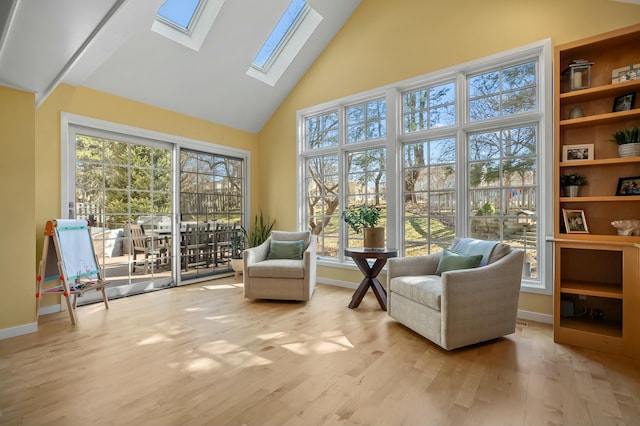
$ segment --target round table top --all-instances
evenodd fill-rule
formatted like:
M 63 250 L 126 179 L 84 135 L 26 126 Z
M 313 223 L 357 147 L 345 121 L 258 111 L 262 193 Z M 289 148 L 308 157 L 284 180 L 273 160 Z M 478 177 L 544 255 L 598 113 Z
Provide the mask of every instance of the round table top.
M 360 257 L 382 259 L 390 258 L 398 256 L 398 250 L 391 248 L 382 248 L 380 249 L 374 248 L 354 247 L 352 248 L 348 248 L 344 250 L 345 256 L 352 257 Z

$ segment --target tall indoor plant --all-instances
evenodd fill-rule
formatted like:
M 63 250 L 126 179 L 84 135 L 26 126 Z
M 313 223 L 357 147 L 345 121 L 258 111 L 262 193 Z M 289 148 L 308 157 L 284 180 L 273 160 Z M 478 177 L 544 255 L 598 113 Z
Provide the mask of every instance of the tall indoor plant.
M 238 279 L 243 270 L 244 264 L 242 254 L 245 247 L 255 247 L 263 243 L 268 239 L 275 224 L 275 218 L 272 222 L 269 218 L 265 219 L 261 210 L 259 214 L 255 216 L 253 226 L 250 231 L 241 226 L 240 230 L 242 235 L 234 234 L 234 238 L 232 241 L 232 255 L 231 266 L 235 273 L 235 278 Z
M 385 248 L 384 228 L 377 226 L 380 220 L 381 214 L 381 208 L 376 206 L 364 205 L 358 206 L 350 206 L 342 211 L 341 215 L 346 224 L 350 226 L 353 231 L 358 234 L 364 232 L 364 248 Z

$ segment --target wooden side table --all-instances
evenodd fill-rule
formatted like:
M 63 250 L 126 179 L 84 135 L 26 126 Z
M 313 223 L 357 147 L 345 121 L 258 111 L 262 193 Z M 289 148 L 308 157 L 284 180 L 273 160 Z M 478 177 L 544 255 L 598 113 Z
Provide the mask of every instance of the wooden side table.
M 364 275 L 364 278 L 356 290 L 349 305 L 349 308 L 357 308 L 361 302 L 369 287 L 371 287 L 382 310 L 387 310 L 387 301 L 386 292 L 377 277 L 383 268 L 389 258 L 397 257 L 398 252 L 394 249 L 379 249 L 351 248 L 344 251 L 345 256 L 351 257 Z M 366 259 L 376 259 L 372 267 Z

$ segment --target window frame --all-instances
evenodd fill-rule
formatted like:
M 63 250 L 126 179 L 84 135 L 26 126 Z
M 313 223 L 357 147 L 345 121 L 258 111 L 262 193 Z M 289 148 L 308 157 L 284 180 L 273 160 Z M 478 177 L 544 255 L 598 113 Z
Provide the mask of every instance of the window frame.
M 467 138 L 468 134 L 534 124 L 538 126 L 537 153 L 537 205 L 538 225 L 537 229 L 538 279 L 522 279 L 521 290 L 530 293 L 551 294 L 553 286 L 552 248 L 547 237 L 553 230 L 553 204 L 546 202 L 553 190 L 552 161 L 553 128 L 552 123 L 552 47 L 550 38 L 541 41 L 396 83 L 300 110 L 297 112 L 298 198 L 298 221 L 300 229 L 306 229 L 305 182 L 306 172 L 304 166 L 307 157 L 338 152 L 341 173 L 339 185 L 340 203 L 338 211 L 344 210 L 346 197 L 345 184 L 346 176 L 345 157 L 348 152 L 385 146 L 387 150 L 387 245 L 404 251 L 403 180 L 397 177 L 403 171 L 403 148 L 405 144 L 446 137 L 455 137 L 457 141 L 456 154 L 456 238 L 469 236 L 469 196 Z M 537 69 L 536 106 L 535 110 L 490 119 L 473 121 L 469 119 L 467 89 L 467 77 L 527 62 L 535 60 Z M 427 86 L 436 86 L 453 80 L 455 84 L 456 125 L 404 133 L 403 94 Z M 385 139 L 347 143 L 345 110 L 349 106 L 359 104 L 385 96 L 387 103 L 387 134 Z M 310 150 L 305 145 L 305 118 L 337 109 L 339 116 L 339 146 Z M 354 268 L 353 264 L 343 253 L 347 238 L 345 224 L 340 219 L 339 252 L 336 258 L 319 258 L 319 264 L 339 268 Z

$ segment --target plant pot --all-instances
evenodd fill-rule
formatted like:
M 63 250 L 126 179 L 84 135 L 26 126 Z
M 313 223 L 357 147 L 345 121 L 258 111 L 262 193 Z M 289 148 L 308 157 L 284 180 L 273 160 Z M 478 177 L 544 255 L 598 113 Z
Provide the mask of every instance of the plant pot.
M 618 149 L 619 157 L 623 158 L 624 157 L 631 157 L 640 156 L 640 143 L 630 143 L 628 144 L 618 145 Z
M 385 242 L 384 227 L 376 227 L 370 228 L 363 228 L 364 236 L 364 248 L 385 248 Z
M 565 196 L 570 197 L 577 197 L 579 196 L 579 192 L 580 186 L 576 185 L 569 185 L 564 187 L 565 195 Z
M 233 270 L 235 273 L 234 278 L 236 281 L 239 280 L 240 276 L 243 272 L 244 263 L 242 258 L 232 258 L 231 261 L 231 266 Z

